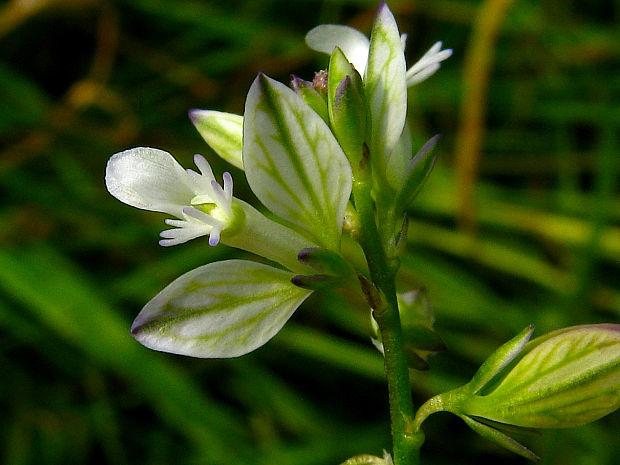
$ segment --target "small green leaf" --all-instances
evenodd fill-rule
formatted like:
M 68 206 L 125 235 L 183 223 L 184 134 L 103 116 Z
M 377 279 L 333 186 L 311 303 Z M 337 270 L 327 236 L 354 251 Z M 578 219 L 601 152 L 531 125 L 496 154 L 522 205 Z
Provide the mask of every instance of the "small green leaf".
M 534 326 L 530 325 L 515 337 L 496 350 L 483 364 L 478 370 L 472 379 L 467 385 L 472 394 L 476 394 L 495 376 L 515 358 L 519 355 L 530 338 L 534 330 Z
M 316 240 L 319 245 L 332 250 L 339 250 L 341 233 L 345 210 L 350 196 L 352 181 L 351 169 L 346 157 L 327 125 L 294 91 L 260 73 L 250 88 L 246 103 L 244 131 L 244 164 L 249 185 L 261 202 L 276 214 L 308 231 Z
M 382 3 L 379 7 L 371 35 L 369 57 L 364 79 L 365 87 L 365 96 L 369 107 L 371 128 L 370 151 L 374 167 L 379 170 L 379 176 L 385 177 L 387 162 L 402 133 L 405 123 L 407 108 L 406 66 L 405 59 L 400 36 L 395 19 L 386 4 Z
M 190 118 L 200 134 L 210 147 L 222 158 L 234 166 L 243 170 L 242 151 L 243 117 L 239 115 L 215 111 L 205 110 L 191 110 L 189 113 Z
M 262 264 L 241 260 L 229 260 L 211 263 L 184 274 L 165 288 L 145 306 L 133 323 L 131 332 L 138 341 L 150 349 L 202 358 L 225 358 L 243 355 L 261 346 L 274 336 L 311 292 L 293 285 L 290 281 L 293 274 Z
M 512 452 L 534 461 L 540 461 L 540 458 L 530 450 L 515 440 L 504 433 L 488 425 L 482 423 L 466 415 L 459 415 L 466 423 L 471 428 L 477 433 L 483 437 L 503 447 Z

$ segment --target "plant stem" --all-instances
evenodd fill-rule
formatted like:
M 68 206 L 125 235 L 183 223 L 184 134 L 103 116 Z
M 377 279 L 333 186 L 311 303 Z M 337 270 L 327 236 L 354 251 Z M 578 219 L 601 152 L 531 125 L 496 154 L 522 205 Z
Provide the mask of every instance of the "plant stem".
M 384 299 L 379 306 L 373 305 L 373 315 L 379 326 L 384 350 L 384 365 L 388 385 L 394 461 L 396 465 L 416 465 L 420 463 L 419 452 L 423 439 L 422 433 L 413 434 L 412 423 L 414 414 L 407 362 L 404 347 L 394 280 L 395 272 L 390 269 L 376 224 L 374 206 L 371 195 L 369 174 L 360 169 L 353 184 L 354 203 L 360 219 L 360 243 L 366 256 L 373 284 L 378 288 Z

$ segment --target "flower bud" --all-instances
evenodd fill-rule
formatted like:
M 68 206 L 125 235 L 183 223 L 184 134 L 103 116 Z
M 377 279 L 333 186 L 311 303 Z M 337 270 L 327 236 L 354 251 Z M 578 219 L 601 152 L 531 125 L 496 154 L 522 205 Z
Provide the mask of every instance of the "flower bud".
M 418 428 L 427 416 L 437 411 L 448 411 L 458 415 L 478 433 L 516 453 L 532 459 L 537 458 L 532 452 L 502 432 L 500 425 L 511 425 L 522 428 L 561 428 L 579 426 L 596 420 L 620 408 L 620 324 L 596 324 L 564 328 L 528 342 L 534 327 L 528 327 L 516 337 L 501 347 L 487 359 L 469 383 L 452 391 L 438 395 L 426 402 L 419 410 L 414 421 L 414 428 Z
M 491 380 L 490 392 L 483 388 L 481 394 L 465 398 L 460 407 L 463 413 L 517 426 L 539 428 L 560 428 L 578 426 L 597 420 L 620 407 L 620 325 L 587 325 L 568 328 L 536 339 L 525 346 L 522 356 L 509 365 L 498 381 Z
M 366 111 L 364 99 L 362 78 L 349 62 L 341 50 L 336 47 L 330 60 L 328 79 L 328 104 L 329 116 L 333 132 L 348 158 L 354 171 L 358 166 L 362 157 L 362 152 L 367 130 Z
M 338 253 L 322 248 L 315 247 L 311 248 L 305 248 L 299 251 L 297 258 L 299 262 L 327 275 L 338 277 L 345 277 L 353 273 L 351 266 Z
M 327 101 L 324 95 L 320 94 L 315 87 L 313 82 L 306 81 L 296 76 L 292 75 L 291 78 L 291 87 L 304 101 L 311 108 L 324 120 L 326 124 L 329 124 L 329 117 L 327 107 Z
M 291 278 L 291 283 L 298 287 L 303 289 L 314 290 L 312 291 L 325 289 L 333 287 L 337 284 L 337 278 L 332 276 L 321 274 L 314 275 L 296 275 Z
M 242 134 L 243 116 L 215 111 L 194 109 L 189 111 L 189 116 L 192 122 L 200 134 L 210 147 L 222 158 L 236 167 L 243 170 L 242 151 Z

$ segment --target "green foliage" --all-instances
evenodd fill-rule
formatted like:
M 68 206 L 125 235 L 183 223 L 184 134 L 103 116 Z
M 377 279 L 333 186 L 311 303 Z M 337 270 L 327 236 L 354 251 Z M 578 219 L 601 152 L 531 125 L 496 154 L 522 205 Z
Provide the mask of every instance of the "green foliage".
M 130 338 L 129 327 L 138 309 L 174 278 L 206 262 L 248 255 L 199 240 L 171 250 L 156 245 L 163 218 L 126 208 L 108 195 L 101 179 L 108 156 L 131 146 L 157 146 L 174 153 L 185 167 L 197 151 L 207 156 L 217 175 L 232 168 L 210 152 L 186 116 L 189 108 L 211 108 L 241 115 L 248 86 L 259 70 L 285 82 L 290 72 L 311 80 L 314 70 L 328 67 L 327 59 L 306 49 L 303 35 L 316 24 L 347 22 L 369 34 L 376 1 L 156 1 L 70 2 L 44 1 L 24 13 L 13 0 L 0 8 L 0 141 L 1 250 L 0 261 L 0 365 L 2 369 L 0 463 L 12 464 L 249 464 L 332 465 L 365 450 L 378 456 L 389 447 L 381 357 L 371 344 L 369 318 L 358 303 L 335 294 L 311 296 L 280 334 L 257 352 L 231 362 L 185 359 L 148 351 Z M 416 149 L 437 132 L 443 133 L 433 174 L 409 210 L 408 251 L 402 258 L 400 291 L 425 286 L 437 316 L 434 326 L 449 350 L 429 358 L 429 372 L 415 372 L 414 404 L 467 381 L 489 353 L 528 324 L 535 323 L 541 334 L 564 326 L 620 319 L 620 207 L 618 203 L 619 53 L 618 7 L 602 1 L 586 2 L 552 0 L 515 2 L 502 20 L 497 41 L 485 50 L 493 65 L 482 101 L 486 110 L 480 142 L 482 156 L 472 185 L 458 171 L 457 134 L 475 114 L 461 103 L 464 92 L 485 76 L 463 75 L 470 36 L 485 26 L 475 18 L 480 2 L 441 0 L 411 3 L 395 0 L 389 3 L 408 39 L 407 56 L 411 63 L 439 38 L 456 52 L 434 78 L 409 90 L 409 120 Z M 617 460 L 619 419 L 617 414 L 578 428 L 546 433 L 523 441 L 549 465 L 601 465 Z M 444 415 L 428 419 L 424 463 L 521 463 Z M 461 223 L 463 191 L 472 194 L 473 229 Z M 252 199 L 248 187 L 236 182 L 236 197 Z

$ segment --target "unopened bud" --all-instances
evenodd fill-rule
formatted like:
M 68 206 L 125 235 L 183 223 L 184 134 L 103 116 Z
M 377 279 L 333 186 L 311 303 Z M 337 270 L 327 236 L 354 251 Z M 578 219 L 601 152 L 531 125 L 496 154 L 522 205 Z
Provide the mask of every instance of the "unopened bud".
M 311 290 L 320 290 L 332 287 L 336 284 L 337 280 L 335 277 L 326 275 L 319 274 L 315 275 L 296 275 L 291 279 L 291 283 L 301 288 Z
M 432 413 L 443 410 L 457 414 L 476 432 L 512 451 L 536 461 L 537 456 L 500 430 L 499 424 L 516 426 L 522 428 L 561 428 L 579 426 L 596 420 L 616 410 L 620 405 L 620 324 L 599 324 L 570 327 L 553 332 L 528 342 L 534 327 L 529 327 L 516 337 L 501 347 L 487 359 L 470 382 L 459 388 L 436 396 L 425 403 L 418 411 L 414 420 L 414 429 L 418 429 L 426 417 Z
M 293 75 L 291 77 L 291 87 L 304 101 L 310 107 L 329 125 L 329 118 L 327 106 L 327 100 L 324 94 L 319 93 L 316 89 L 313 82 L 307 81 Z
M 367 125 L 367 114 L 365 105 L 362 78 L 349 62 L 341 50 L 337 47 L 331 56 L 329 68 L 328 91 L 328 107 L 330 120 L 333 131 L 337 139 L 355 171 L 362 157 L 363 145 L 365 141 Z

